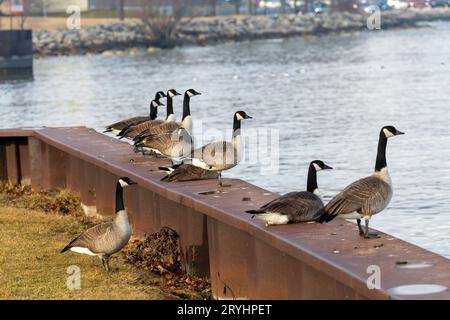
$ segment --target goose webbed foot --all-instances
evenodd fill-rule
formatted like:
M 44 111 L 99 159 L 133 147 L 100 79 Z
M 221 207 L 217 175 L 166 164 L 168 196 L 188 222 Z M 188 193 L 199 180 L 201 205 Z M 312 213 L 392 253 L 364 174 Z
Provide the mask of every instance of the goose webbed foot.
M 102 258 L 102 263 L 105 271 L 108 272 L 110 271 L 109 264 L 109 258 Z
M 231 185 L 227 185 L 223 184 L 221 172 L 219 172 L 218 177 L 219 184 L 219 188 L 230 187 L 231 187 Z
M 359 231 L 359 235 L 362 236 L 366 235 L 365 234 L 365 231 L 363 229 L 361 225 L 361 220 L 359 219 L 357 219 L 357 223 Z
M 377 233 L 373 233 L 369 232 L 369 221 L 367 218 L 365 221 L 365 231 L 362 235 L 365 239 L 373 239 L 380 238 L 379 234 Z M 360 233 L 362 229 L 363 228 L 360 228 Z M 358 225 L 360 225 L 360 220 L 359 223 Z M 361 233 L 359 234 L 361 235 Z
M 378 233 L 366 233 L 368 234 L 364 234 L 363 237 L 366 239 L 374 239 L 381 238 Z

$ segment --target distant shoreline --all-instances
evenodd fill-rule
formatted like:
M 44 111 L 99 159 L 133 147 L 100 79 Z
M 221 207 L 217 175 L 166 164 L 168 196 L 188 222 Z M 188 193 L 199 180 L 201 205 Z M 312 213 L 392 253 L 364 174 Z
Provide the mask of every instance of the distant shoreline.
M 334 13 L 321 15 L 307 14 L 300 15 L 290 14 L 275 16 L 237 16 L 193 19 L 182 24 L 174 39 L 173 46 L 180 46 L 191 45 L 202 46 L 232 41 L 234 42 L 264 39 L 273 39 L 312 35 L 319 35 L 349 31 L 360 31 L 367 30 L 367 21 L 369 14 Z M 145 25 L 137 22 L 127 22 L 83 27 L 79 30 L 36 30 L 33 37 L 34 55 L 38 57 L 95 54 L 112 55 L 129 52 L 133 53 L 144 50 L 152 52 L 162 49 L 158 45 Z M 420 22 L 427 22 L 439 20 L 450 20 L 450 8 L 435 8 L 433 9 L 413 9 L 381 12 L 381 30 L 402 27 L 415 27 Z

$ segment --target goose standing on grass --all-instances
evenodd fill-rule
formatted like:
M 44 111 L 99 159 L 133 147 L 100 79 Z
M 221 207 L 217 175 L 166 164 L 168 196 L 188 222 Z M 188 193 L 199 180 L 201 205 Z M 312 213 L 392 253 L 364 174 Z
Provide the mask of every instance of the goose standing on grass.
M 231 142 L 225 141 L 221 141 L 215 142 L 205 145 L 200 148 L 193 151 L 191 157 L 183 160 L 184 163 L 193 165 L 209 171 L 216 171 L 218 174 L 219 186 L 223 186 L 221 177 L 222 171 L 228 170 L 236 166 L 240 162 L 242 154 L 241 146 L 241 120 L 252 119 L 245 111 L 238 111 L 234 114 L 233 121 L 233 133 Z
M 392 126 L 386 126 L 381 129 L 379 137 L 378 149 L 374 173 L 370 176 L 359 180 L 351 184 L 333 198 L 330 201 L 326 206 L 319 211 L 319 216 L 316 221 L 321 223 L 330 221 L 337 217 L 345 219 L 356 219 L 360 235 L 365 238 L 378 238 L 379 236 L 374 233 L 369 233 L 369 221 L 372 216 L 384 210 L 391 200 L 393 193 L 392 182 L 387 168 L 386 155 L 387 138 L 405 134 Z M 365 230 L 361 225 L 361 219 L 365 219 Z
M 184 96 L 183 105 L 183 116 L 181 124 L 176 122 L 164 123 L 150 128 L 142 132 L 133 139 L 133 141 L 138 143 L 142 141 L 147 135 L 154 135 L 167 133 L 171 133 L 181 127 L 186 129 L 191 135 L 193 126 L 190 108 L 190 99 L 194 96 L 202 94 L 193 89 L 190 89 L 185 92 Z
M 152 120 L 156 119 L 157 114 L 156 113 L 152 113 L 152 111 L 154 112 L 157 110 L 153 110 L 151 104 L 150 105 L 150 115 L 148 116 L 140 116 L 134 117 L 124 120 L 117 122 L 106 127 L 106 129 L 103 133 L 110 132 L 111 132 L 116 135 L 120 133 L 123 129 L 133 125 L 136 125 L 142 122 L 149 120 L 149 118 Z M 165 93 L 161 91 L 158 91 L 155 95 L 154 101 L 155 99 L 158 103 L 161 98 L 166 97 Z
M 253 214 L 255 218 L 265 221 L 266 227 L 270 225 L 281 225 L 291 223 L 295 223 L 313 221 L 317 218 L 318 211 L 323 207 L 323 203 L 318 194 L 317 176 L 317 172 L 322 170 L 333 169 L 320 160 L 315 160 L 310 163 L 308 172 L 307 185 L 307 190 L 299 192 L 290 192 L 264 205 L 260 209 L 245 211 L 248 213 Z
M 126 177 L 123 177 L 118 180 L 116 188 L 116 215 L 114 221 L 105 223 L 99 224 L 85 231 L 69 243 L 60 253 L 63 253 L 69 250 L 75 252 L 99 257 L 102 261 L 105 271 L 109 271 L 109 257 L 113 254 L 119 252 L 128 242 L 131 236 L 131 229 L 129 224 L 127 212 L 125 210 L 123 200 L 123 188 L 137 183 Z
M 175 117 L 173 107 L 173 98 L 181 94 L 174 89 L 169 89 L 166 95 L 167 99 L 167 112 L 165 121 L 157 119 L 151 119 L 140 123 L 136 125 L 132 125 L 124 128 L 118 135 L 124 137 L 132 139 L 144 131 L 161 124 L 166 123 L 175 123 Z

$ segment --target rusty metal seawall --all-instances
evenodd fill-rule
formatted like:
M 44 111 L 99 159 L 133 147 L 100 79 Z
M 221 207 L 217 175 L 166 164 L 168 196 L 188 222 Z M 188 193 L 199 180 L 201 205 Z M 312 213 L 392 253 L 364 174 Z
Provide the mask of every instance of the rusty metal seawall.
M 0 130 L 0 180 L 29 184 L 35 189 L 66 188 L 79 195 L 86 213 L 104 215 L 113 214 L 115 180 L 121 176 L 128 176 L 140 184 L 129 188 L 125 191 L 125 200 L 135 234 L 140 236 L 157 231 L 165 225 L 179 232 L 186 272 L 194 274 L 210 276 L 214 298 L 224 299 L 450 299 L 450 292 L 445 287 L 450 287 L 450 263 L 447 259 L 386 234 L 376 240 L 359 239 L 354 223 L 335 221 L 326 225 L 312 224 L 297 224 L 265 228 L 261 222 L 252 220 L 245 210 L 257 207 L 275 198 L 277 195 L 240 180 L 228 179 L 227 184 L 233 185 L 220 194 L 204 195 L 200 193 L 218 188 L 216 180 L 178 183 L 161 182 L 162 172 L 158 171 L 158 166 L 170 164 L 167 160 L 135 155 L 129 144 L 96 132 L 92 129 L 78 127 L 74 128 L 52 128 Z M 440 285 L 444 291 L 426 294 L 426 287 L 411 287 L 414 295 L 403 295 L 401 291 L 391 290 L 401 285 Z M 367 282 L 371 266 L 378 266 L 381 271 L 381 289 L 368 289 Z M 408 262 L 406 269 L 400 262 Z M 243 201 L 244 196 L 251 201 Z

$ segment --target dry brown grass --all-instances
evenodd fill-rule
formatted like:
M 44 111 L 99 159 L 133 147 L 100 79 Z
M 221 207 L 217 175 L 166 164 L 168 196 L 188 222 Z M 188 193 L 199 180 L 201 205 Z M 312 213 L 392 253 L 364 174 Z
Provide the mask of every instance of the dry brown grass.
M 176 299 L 180 298 L 193 299 L 203 299 L 208 297 L 200 293 L 192 278 L 181 275 L 174 277 L 170 274 L 156 274 L 127 262 L 122 252 L 111 257 L 112 272 L 108 273 L 103 271 L 100 259 L 71 252 L 60 254 L 60 250 L 80 232 L 101 221 L 85 217 L 82 211 L 79 199 L 63 190 L 39 192 L 35 194 L 29 187 L 17 186 L 0 182 L 0 299 Z M 67 268 L 73 264 L 81 269 L 81 290 L 69 290 L 66 284 L 68 275 Z M 134 239 L 129 246 L 132 248 L 138 239 Z M 209 292 L 209 288 L 204 289 Z
M 96 258 L 72 253 L 62 254 L 58 253 L 73 237 L 84 229 L 76 217 L 51 214 L 32 210 L 7 207 L 0 207 L 0 241 L 2 248 L 0 252 L 0 299 L 167 299 L 173 296 L 164 293 L 157 285 L 149 286 L 147 282 L 143 282 L 141 272 L 123 261 L 120 255 L 113 256 L 111 263 L 113 270 L 110 274 L 103 271 L 100 260 Z M 68 275 L 67 268 L 72 265 L 77 265 L 81 271 L 81 290 L 68 290 L 66 283 Z

